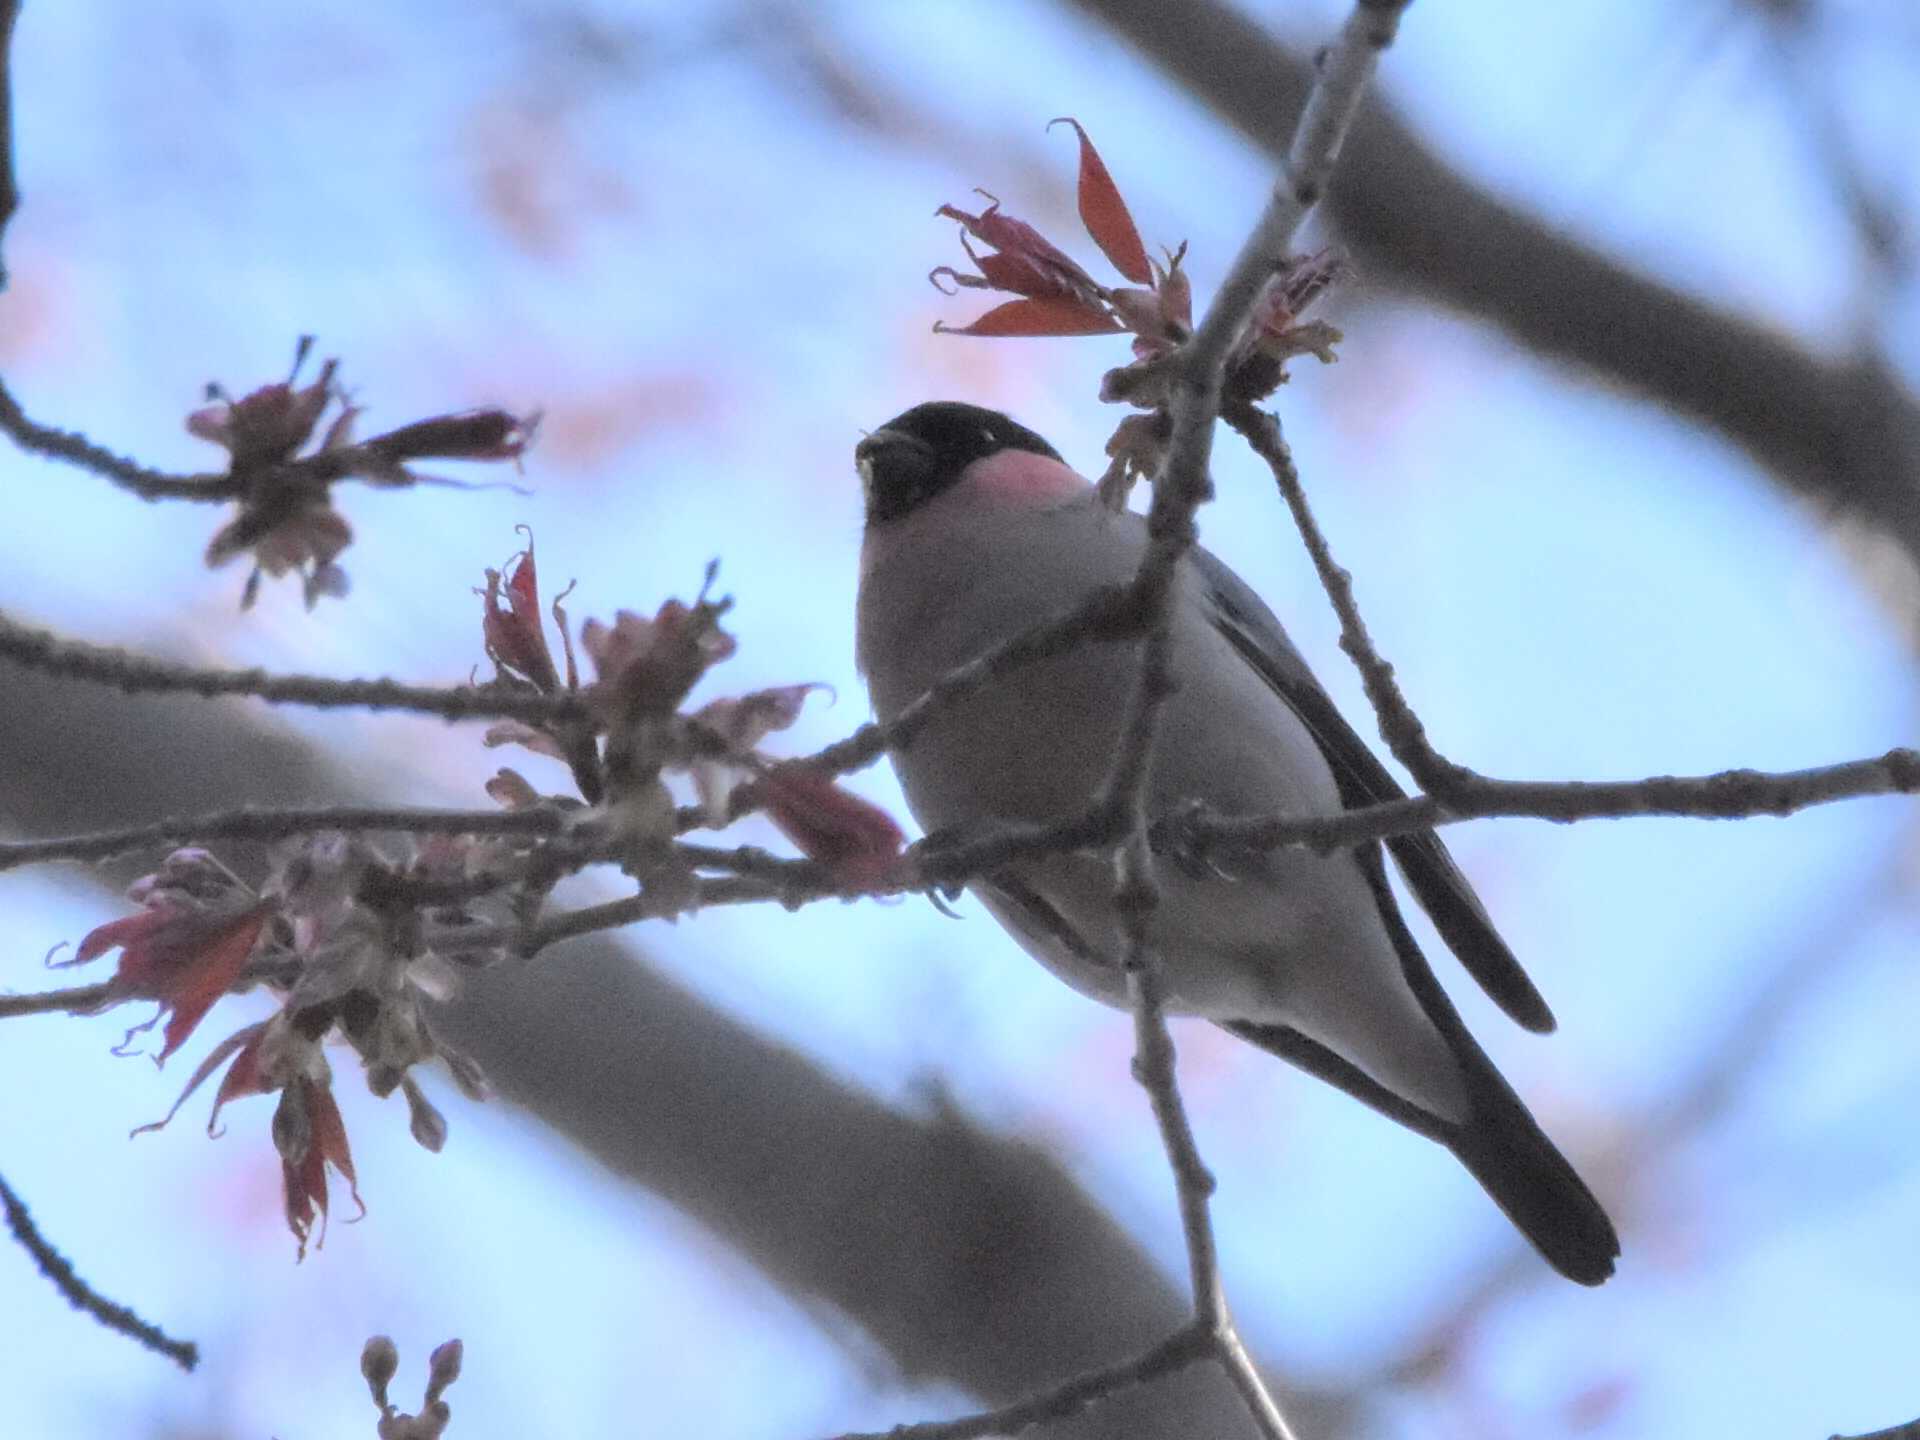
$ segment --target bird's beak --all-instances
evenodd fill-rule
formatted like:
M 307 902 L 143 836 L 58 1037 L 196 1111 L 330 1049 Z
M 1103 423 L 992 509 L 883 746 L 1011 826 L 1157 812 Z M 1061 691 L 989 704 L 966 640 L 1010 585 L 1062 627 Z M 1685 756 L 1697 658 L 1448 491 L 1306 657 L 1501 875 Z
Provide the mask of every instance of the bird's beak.
M 874 507 L 877 465 L 895 469 L 905 464 L 917 470 L 929 463 L 933 456 L 933 446 L 909 433 L 884 427 L 867 435 L 855 446 L 854 455 L 865 498 L 870 510 Z

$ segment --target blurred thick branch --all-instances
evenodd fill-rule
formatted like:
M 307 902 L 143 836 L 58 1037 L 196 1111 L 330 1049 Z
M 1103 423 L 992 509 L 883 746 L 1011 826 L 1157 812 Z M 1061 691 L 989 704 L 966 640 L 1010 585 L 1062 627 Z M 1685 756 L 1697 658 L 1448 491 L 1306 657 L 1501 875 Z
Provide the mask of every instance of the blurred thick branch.
M 1878 1431 L 1854 1436 L 1833 1435 L 1830 1440 L 1920 1440 L 1920 1419 Z
M 1826 359 L 1767 325 L 1739 316 L 1645 276 L 1511 207 L 1445 164 L 1386 102 L 1375 99 L 1359 117 L 1324 204 L 1329 218 L 1369 276 L 1397 282 L 1498 327 L 1526 350 L 1590 369 L 1716 431 L 1745 451 L 1790 494 L 1865 522 L 1895 540 L 1915 565 L 1920 558 L 1920 401 L 1873 355 Z M 1196 0 L 1174 7 L 1151 0 L 1070 0 L 1074 7 L 1127 41 L 1167 76 L 1278 161 L 1286 155 L 1291 133 L 1287 121 L 1309 94 L 1314 70 L 1254 20 L 1223 0 Z

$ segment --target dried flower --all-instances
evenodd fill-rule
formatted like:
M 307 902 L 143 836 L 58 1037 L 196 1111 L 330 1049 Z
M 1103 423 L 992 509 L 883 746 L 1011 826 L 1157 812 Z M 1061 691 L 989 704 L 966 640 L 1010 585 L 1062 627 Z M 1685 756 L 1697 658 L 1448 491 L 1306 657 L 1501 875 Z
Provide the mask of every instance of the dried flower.
M 429 1359 L 429 1373 L 422 1410 L 417 1416 L 400 1413 L 390 1399 L 390 1386 L 398 1367 L 397 1348 L 389 1337 L 375 1335 L 366 1342 L 361 1359 L 361 1371 L 373 1400 L 382 1414 L 376 1432 L 380 1440 L 440 1440 L 450 1420 L 450 1408 L 443 1397 L 446 1390 L 459 1378 L 463 1360 L 463 1345 L 459 1339 L 452 1339 L 435 1348 Z
M 978 274 L 943 265 L 930 272 L 930 281 L 950 295 L 962 288 L 996 290 L 1015 296 L 964 326 L 934 325 L 942 333 L 1002 337 L 1131 333 L 1134 362 L 1109 373 L 1103 382 L 1101 398 L 1156 409 L 1165 407 L 1168 375 L 1154 363 L 1177 351 L 1190 337 L 1193 327 L 1191 284 L 1182 266 L 1185 245 L 1150 257 L 1124 199 L 1096 148 L 1077 121 L 1066 117 L 1050 123 L 1071 125 L 1079 141 L 1078 212 L 1085 230 L 1127 285 L 1107 288 L 1032 226 L 1005 213 L 994 197 L 979 215 L 945 204 L 936 213 L 960 222 L 962 246 Z M 1308 353 L 1331 363 L 1340 332 L 1323 322 L 1301 322 L 1301 312 L 1333 281 L 1345 277 L 1344 263 L 1325 252 L 1280 266 L 1255 310 L 1253 321 L 1228 356 L 1223 392 L 1237 401 L 1262 398 L 1287 379 L 1286 360 Z M 1108 498 L 1123 494 L 1131 461 L 1117 465 Z M 986 253 L 975 252 L 974 240 L 992 248 Z
M 351 433 L 360 410 L 345 399 L 333 381 L 339 362 L 329 358 L 309 385 L 294 384 L 311 348 L 311 337 L 301 337 L 288 379 L 257 388 L 236 402 L 210 384 L 209 403 L 186 417 L 188 431 L 229 451 L 228 475 L 238 502 L 237 514 L 213 536 L 205 554 L 208 567 L 216 567 L 250 551 L 255 563 L 242 594 L 243 609 L 254 603 L 261 577 L 299 573 L 309 609 L 324 595 L 344 596 L 349 584 L 336 559 L 352 541 L 352 527 L 332 505 L 331 486 L 351 477 L 386 486 L 447 482 L 412 472 L 407 463 L 417 459 L 518 460 L 533 435 L 538 418 L 523 419 L 496 408 L 432 417 L 356 444 Z M 331 402 L 341 405 L 313 450 L 303 455 Z
M 809 857 L 823 864 L 838 882 L 863 889 L 886 889 L 899 879 L 904 833 L 886 812 L 815 771 L 796 765 L 776 767 L 754 783 L 752 794 L 778 828 Z
M 694 726 L 719 747 L 717 754 L 695 758 L 689 767 L 707 823 L 718 826 L 730 819 L 729 806 L 733 789 L 753 774 L 751 752 L 768 734 L 789 728 L 797 719 L 810 692 L 827 687 L 815 682 L 754 691 L 744 696 L 712 701 L 692 716 Z
M 118 948 L 122 953 L 102 1005 L 113 1005 L 131 998 L 157 1001 L 163 1014 L 171 1011 L 158 1059 L 164 1060 L 180 1047 L 219 998 L 231 990 L 254 950 L 273 906 L 251 900 L 243 906 L 203 907 L 183 901 L 179 891 L 158 885 L 144 887 L 150 903 L 140 912 L 96 927 L 81 940 L 73 958 L 60 964 L 80 966 Z

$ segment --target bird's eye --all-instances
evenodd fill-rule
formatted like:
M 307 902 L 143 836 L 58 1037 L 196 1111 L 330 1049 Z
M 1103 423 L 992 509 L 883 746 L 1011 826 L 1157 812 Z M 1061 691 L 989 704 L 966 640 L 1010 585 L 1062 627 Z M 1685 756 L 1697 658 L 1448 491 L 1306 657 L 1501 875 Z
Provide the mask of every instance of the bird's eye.
M 989 427 L 982 427 L 977 434 L 990 445 L 999 445 L 999 438 L 993 429 Z

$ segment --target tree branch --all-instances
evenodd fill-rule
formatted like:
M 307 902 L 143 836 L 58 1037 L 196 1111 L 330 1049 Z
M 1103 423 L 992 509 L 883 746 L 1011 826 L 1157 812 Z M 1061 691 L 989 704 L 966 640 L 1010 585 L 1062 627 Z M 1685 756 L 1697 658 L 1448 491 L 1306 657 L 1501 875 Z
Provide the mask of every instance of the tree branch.
M 15 842 L 0 842 L 0 871 L 52 861 L 96 862 L 147 847 L 224 840 L 265 842 L 324 832 L 394 831 L 414 834 L 551 836 L 560 832 L 568 819 L 562 811 L 547 808 L 478 811 L 357 806 L 326 806 L 309 808 L 245 809 L 169 819 L 153 824 L 100 833 Z
M 1066 614 L 1038 625 L 952 669 L 902 711 L 890 725 L 866 723 L 852 735 L 796 762 L 829 774 L 843 774 L 865 767 L 886 753 L 906 748 L 927 722 L 946 707 L 976 692 L 983 686 L 1029 664 L 1064 653 L 1086 643 L 1108 643 L 1141 635 L 1150 621 L 1149 611 L 1135 588 L 1097 589 Z
M 1072 1418 L 1099 1401 L 1193 1365 L 1211 1354 L 1210 1338 L 1197 1326 L 1187 1326 L 1135 1358 L 1089 1372 L 1039 1394 L 1007 1406 L 950 1420 L 901 1424 L 883 1432 L 847 1432 L 834 1440 L 980 1440 L 984 1437 L 1016 1435 L 1041 1424 Z
M 1235 1388 L 1256 1428 L 1269 1440 L 1294 1440 L 1287 1420 L 1249 1359 L 1228 1306 L 1209 1213 L 1214 1181 L 1198 1151 L 1178 1088 L 1174 1047 L 1165 1020 L 1163 972 L 1150 944 L 1151 921 L 1159 902 L 1146 808 L 1159 718 L 1172 691 L 1170 605 L 1174 575 L 1196 540 L 1194 513 L 1211 494 L 1209 460 L 1227 361 L 1263 296 L 1290 255 L 1293 236 L 1320 196 L 1381 51 L 1393 40 L 1406 0 L 1359 0 L 1323 62 L 1321 75 L 1300 116 L 1280 182 L 1192 336 L 1173 359 L 1172 433 L 1147 518 L 1149 542 L 1131 589 L 1147 619 L 1138 668 L 1102 795 L 1092 809 L 1124 818 L 1125 834 L 1114 856 L 1114 904 L 1123 935 L 1123 961 L 1135 1027 L 1134 1076 L 1146 1091 L 1173 1175 L 1188 1259 L 1195 1324 Z
M 449 721 L 473 718 L 515 719 L 529 723 L 574 721 L 585 717 L 585 707 L 577 695 L 512 691 L 484 686 L 438 687 L 412 686 L 388 679 L 345 680 L 314 676 L 272 674 L 262 669 L 230 670 L 185 666 L 121 649 L 68 640 L 48 630 L 35 629 L 0 615 L 0 659 L 36 670 L 114 687 L 124 692 L 191 693 L 205 698 L 223 695 L 247 695 L 273 703 L 325 708 L 359 708 L 406 711 L 438 716 Z
M 0 431 L 29 453 L 45 456 L 92 472 L 146 500 L 177 499 L 206 502 L 221 502 L 240 498 L 242 483 L 227 474 L 208 473 L 184 476 L 155 471 L 98 446 L 82 434 L 39 424 L 26 415 L 4 382 L 0 380 Z
M 1161 822 L 1155 838 L 1203 854 L 1213 845 L 1265 848 L 1293 845 L 1324 849 L 1363 843 L 1472 819 L 1529 818 L 1564 823 L 1610 818 L 1649 817 L 1736 819 L 1787 815 L 1822 804 L 1877 795 L 1920 794 L 1920 750 L 1900 747 L 1875 757 L 1785 773 L 1735 769 L 1697 776 L 1661 776 L 1619 781 L 1511 781 L 1468 773 L 1443 801 L 1425 794 L 1351 810 L 1332 817 L 1172 817 Z
M 0 1176 L 0 1205 L 12 1234 L 33 1259 L 36 1267 L 76 1309 L 190 1372 L 197 1366 L 200 1351 L 194 1342 L 175 1339 L 128 1308 L 107 1299 L 89 1286 L 69 1262 L 41 1235 L 24 1203 Z
M 89 985 L 20 995 L 0 993 L 0 1018 L 53 1013 L 84 1014 L 98 1010 L 113 998 L 112 986 L 108 981 Z

